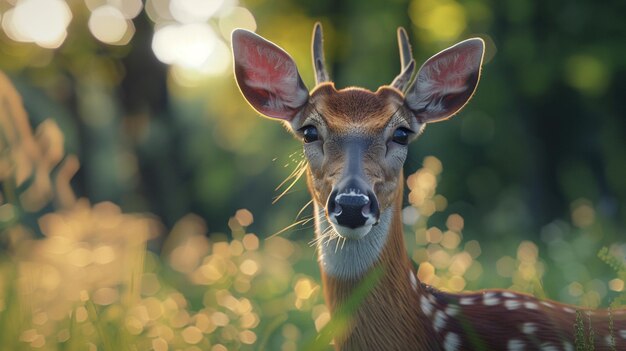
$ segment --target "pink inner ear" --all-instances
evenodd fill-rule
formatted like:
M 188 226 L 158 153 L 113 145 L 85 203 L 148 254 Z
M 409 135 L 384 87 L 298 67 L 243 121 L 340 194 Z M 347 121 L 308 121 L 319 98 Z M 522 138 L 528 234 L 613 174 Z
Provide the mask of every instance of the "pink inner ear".
M 233 34 L 233 45 L 235 60 L 235 72 L 238 83 L 245 97 L 257 111 L 265 115 L 276 118 L 291 119 L 308 99 L 308 92 L 304 86 L 293 61 L 287 53 L 273 44 L 249 32 L 238 31 Z
M 425 63 L 423 69 L 425 77 L 425 81 L 429 83 L 430 88 L 442 95 L 459 93 L 469 88 L 466 84 L 468 77 L 475 73 L 479 67 L 482 56 L 482 53 L 478 54 L 474 48 L 467 47 L 444 52 L 437 56 L 435 60 L 432 59 Z
M 457 112 L 470 98 L 476 87 L 479 77 L 484 45 L 480 39 L 470 39 L 441 52 L 428 60 L 419 71 L 418 76 L 414 85 L 407 95 L 407 102 L 416 115 L 425 122 L 431 122 L 447 118 Z

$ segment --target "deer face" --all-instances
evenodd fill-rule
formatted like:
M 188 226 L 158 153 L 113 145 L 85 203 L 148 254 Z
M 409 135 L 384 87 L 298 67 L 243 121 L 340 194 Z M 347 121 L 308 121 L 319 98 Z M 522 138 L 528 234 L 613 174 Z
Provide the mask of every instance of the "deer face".
M 280 48 L 253 33 L 243 30 L 234 30 L 232 39 L 237 83 L 248 102 L 260 113 L 269 117 L 283 120 L 291 131 L 303 142 L 304 153 L 308 163 L 308 182 L 310 191 L 317 208 L 324 209 L 325 217 L 337 234 L 345 239 L 358 240 L 368 235 L 384 213 L 392 208 L 394 200 L 402 191 L 400 187 L 403 165 L 407 155 L 407 146 L 421 131 L 425 124 L 446 119 L 459 111 L 472 95 L 478 82 L 484 49 L 483 41 L 479 39 L 466 40 L 434 56 L 424 64 L 411 85 L 415 66 L 404 29 L 398 31 L 402 60 L 403 71 L 390 86 L 384 86 L 373 92 L 359 88 L 336 89 L 327 79 L 321 47 L 321 27 L 317 24 L 314 31 L 313 52 L 318 86 L 309 94 L 291 57 Z
M 366 235 L 379 220 L 381 211 L 388 209 L 392 204 L 407 153 L 407 145 L 421 127 L 417 120 L 406 113 L 402 95 L 392 88 L 381 88 L 375 93 L 361 89 L 336 90 L 333 84 L 327 83 L 318 87 L 311 95 L 306 112 L 291 122 L 292 129 L 303 142 L 304 153 L 308 163 L 308 175 L 309 189 L 318 208 L 324 208 L 326 219 L 343 238 L 359 239 Z

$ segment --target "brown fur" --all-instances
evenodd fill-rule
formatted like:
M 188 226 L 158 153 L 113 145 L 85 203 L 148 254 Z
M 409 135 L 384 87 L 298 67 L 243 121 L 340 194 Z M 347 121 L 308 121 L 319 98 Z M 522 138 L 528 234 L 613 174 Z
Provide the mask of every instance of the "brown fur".
M 566 350 L 566 343 L 574 349 L 576 314 L 575 309 L 582 312 L 586 337 L 589 338 L 589 324 L 593 330 L 595 351 L 613 350 L 606 341 L 609 334 L 609 324 L 608 311 L 583 309 L 553 301 L 540 300 L 530 295 L 502 290 L 486 290 L 472 293 L 454 294 L 442 292 L 418 282 L 417 289 L 412 288 L 408 272 L 415 273 L 404 246 L 401 217 L 402 199 L 402 183 L 395 193 L 394 214 L 387 243 L 374 267 L 382 267 L 383 275 L 360 306 L 351 321 L 347 334 L 335 337 L 336 350 L 444 350 L 444 338 L 448 332 L 459 334 L 460 341 L 459 351 L 484 350 L 507 350 L 509 341 L 513 338 L 524 343 L 524 350 L 538 350 L 549 345 L 557 348 L 549 350 Z M 347 281 L 329 277 L 322 269 L 322 278 L 327 305 L 332 313 L 350 298 L 359 281 Z M 616 351 L 626 349 L 626 335 L 620 331 L 626 330 L 626 309 L 612 311 L 613 333 Z M 446 316 L 446 322 L 441 330 L 435 330 L 433 324 L 436 311 L 443 311 L 452 304 L 460 309 L 456 316 Z M 430 296 L 434 312 L 427 316 L 420 307 L 421 296 Z M 494 305 L 486 305 L 483 300 L 488 292 L 494 295 L 501 302 Z M 530 334 L 523 334 L 523 323 L 533 323 L 535 331 Z M 511 310 L 503 304 L 507 299 L 519 302 L 519 307 Z M 460 303 L 462 298 L 470 298 L 475 302 L 469 306 Z M 516 298 L 504 297 L 502 293 L 514 293 Z
M 391 87 L 381 87 L 375 92 L 360 88 L 352 87 L 336 91 L 333 82 L 320 84 L 312 93 L 310 101 L 302 115 L 320 117 L 324 123 L 316 123 L 323 126 L 327 139 L 325 152 L 328 156 L 325 163 L 316 167 L 308 167 L 307 174 L 310 193 L 316 202 L 324 205 L 334 186 L 342 176 L 347 157 L 343 149 L 342 140 L 346 137 L 360 137 L 374 141 L 368 147 L 365 153 L 363 163 L 363 169 L 378 198 L 381 208 L 387 208 L 391 206 L 394 200 L 394 195 L 397 188 L 398 174 L 390 168 L 380 162 L 385 152 L 385 145 L 381 134 L 385 127 L 391 123 L 397 124 L 399 120 L 404 120 L 406 125 L 411 125 L 413 116 L 404 108 L 402 94 L 397 90 Z M 309 119 L 305 117 L 298 125 L 305 125 Z M 392 121 L 395 117 L 396 123 Z
M 606 340 L 610 336 L 608 310 L 592 311 L 562 304 L 554 301 L 540 300 L 527 294 L 508 292 L 515 294 L 515 299 L 503 296 L 504 290 L 487 290 L 473 293 L 453 294 L 442 292 L 418 282 L 416 290 L 412 288 L 408 273 L 415 274 L 404 245 L 401 216 L 403 183 L 400 179 L 394 192 L 393 217 L 387 242 L 379 259 L 370 270 L 382 268 L 383 275 L 360 306 L 351 320 L 346 334 L 335 336 L 335 346 L 337 350 L 444 350 L 444 344 L 447 333 L 456 333 L 459 337 L 460 345 L 456 350 L 507 350 L 511 339 L 524 343 L 526 350 L 539 350 L 548 346 L 556 347 L 548 350 L 567 350 L 567 345 L 574 347 L 575 335 L 576 310 L 582 311 L 586 338 L 589 338 L 589 323 L 593 329 L 595 351 L 613 350 Z M 348 301 L 360 281 L 347 281 L 328 276 L 320 266 L 326 301 L 331 313 L 335 312 L 344 302 Z M 613 339 L 616 350 L 626 349 L 626 309 L 612 311 L 613 329 Z M 446 322 L 440 330 L 434 330 L 434 316 L 437 311 L 444 311 L 449 306 L 457 306 L 459 313 L 454 316 L 446 316 Z M 420 307 L 422 295 L 432 299 L 433 312 L 428 316 Z M 500 302 L 494 305 L 484 304 L 485 294 L 494 294 Z M 510 310 L 504 305 L 505 300 L 514 300 L 520 307 Z M 533 323 L 534 333 L 524 334 L 523 323 Z M 470 297 L 474 303 L 470 305 L 464 305 L 459 302 Z
M 424 335 L 432 335 L 431 323 L 419 312 L 419 295 L 412 289 L 409 277 L 409 272 L 414 273 L 410 260 L 406 255 L 402 233 L 402 224 L 400 220 L 400 211 L 402 200 L 402 186 L 399 186 L 395 195 L 396 201 L 390 236 L 379 261 L 374 265 L 383 269 L 383 275 L 363 302 L 353 318 L 347 334 L 336 338 L 335 343 L 337 350 L 438 350 L 436 340 L 420 337 Z M 355 281 L 344 281 L 328 276 L 322 271 L 322 277 L 327 304 L 332 313 L 345 301 L 350 298 L 352 292 L 359 282 Z
M 333 83 L 329 82 L 318 86 L 311 94 L 311 103 L 316 106 L 316 110 L 320 113 L 331 130 L 336 131 L 346 130 L 353 124 L 357 125 L 364 130 L 376 132 L 385 127 L 391 117 L 399 107 L 403 105 L 403 97 L 396 89 L 384 86 L 374 92 L 358 87 L 352 87 L 340 90 L 336 90 Z

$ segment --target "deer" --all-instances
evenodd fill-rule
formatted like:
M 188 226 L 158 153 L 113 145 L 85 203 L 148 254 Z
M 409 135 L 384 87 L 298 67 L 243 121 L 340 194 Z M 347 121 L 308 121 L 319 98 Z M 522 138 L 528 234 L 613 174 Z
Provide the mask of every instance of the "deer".
M 376 279 L 350 317 L 345 331 L 333 336 L 336 350 L 510 350 L 569 351 L 580 348 L 575 330 L 577 317 L 594 332 L 587 349 L 604 350 L 626 350 L 626 309 L 593 309 L 582 308 L 513 291 L 499 289 L 457 293 L 444 292 L 422 283 L 405 249 L 402 218 L 404 187 L 403 167 L 408 153 L 408 145 L 420 135 L 428 124 L 446 120 L 459 112 L 473 96 L 480 79 L 485 49 L 485 42 L 479 38 L 466 39 L 432 56 L 417 71 L 406 29 L 397 29 L 401 71 L 390 84 L 379 87 L 375 92 L 359 87 L 336 89 L 325 67 L 322 28 L 318 21 L 313 28 L 312 51 L 315 87 L 309 92 L 291 56 L 277 45 L 250 31 L 238 28 L 231 33 L 235 79 L 241 93 L 254 110 L 263 116 L 280 121 L 302 144 L 306 163 L 306 178 L 313 205 L 316 247 L 325 301 L 333 318 L 346 305 L 359 286 L 374 272 L 379 272 Z

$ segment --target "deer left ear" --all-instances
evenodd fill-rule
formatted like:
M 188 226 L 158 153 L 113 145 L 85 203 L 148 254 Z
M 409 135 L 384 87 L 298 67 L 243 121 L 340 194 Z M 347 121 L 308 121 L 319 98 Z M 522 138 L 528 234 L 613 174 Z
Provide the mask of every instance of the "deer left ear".
M 444 120 L 455 114 L 469 101 L 475 90 L 479 80 L 484 53 L 484 41 L 479 38 L 472 38 L 459 43 L 435 55 L 425 62 L 420 69 L 414 82 L 406 94 L 406 103 L 413 112 L 420 123 L 429 123 Z
M 309 94 L 298 72 L 295 62 L 286 52 L 277 46 L 252 32 L 238 28 L 232 34 L 232 44 L 234 59 L 234 70 L 237 83 L 243 95 L 256 111 L 266 116 L 290 121 L 308 101 Z

